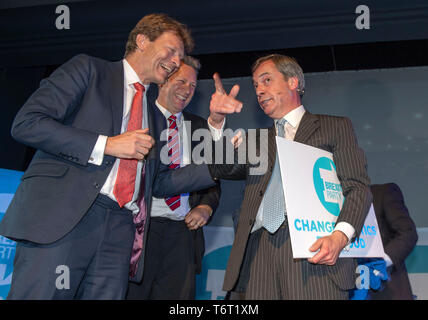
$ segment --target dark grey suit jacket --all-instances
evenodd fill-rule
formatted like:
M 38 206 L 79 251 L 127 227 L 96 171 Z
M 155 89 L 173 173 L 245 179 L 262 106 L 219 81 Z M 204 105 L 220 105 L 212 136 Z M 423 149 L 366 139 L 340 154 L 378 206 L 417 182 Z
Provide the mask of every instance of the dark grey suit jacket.
M 343 221 L 352 225 L 359 235 L 370 206 L 372 198 L 369 187 L 370 181 L 367 174 L 365 154 L 358 146 L 350 120 L 346 118 L 323 115 L 316 115 L 306 112 L 303 117 L 296 133 L 294 141 L 316 147 L 333 153 L 333 159 L 336 165 L 338 175 L 346 200 L 338 217 L 337 223 Z M 254 165 L 249 164 L 217 165 L 210 165 L 209 169 L 214 178 L 228 179 L 246 179 L 246 186 L 239 221 L 224 280 L 223 290 L 229 291 L 233 289 L 237 281 L 239 274 L 249 235 L 255 221 L 256 216 L 271 176 L 276 156 L 275 127 L 270 127 L 268 135 L 268 172 L 263 175 L 249 175 L 249 168 Z M 356 272 L 356 259 L 339 259 L 334 266 L 319 265 L 318 268 L 325 268 L 333 281 L 342 289 L 350 289 L 355 286 Z M 259 151 L 260 146 L 256 146 Z
M 372 185 L 371 189 L 373 196 L 373 204 L 385 252 L 391 259 L 394 265 L 389 268 L 391 279 L 385 285 L 383 289 L 377 292 L 371 291 L 369 295 L 371 300 L 412 300 L 413 296 L 405 264 L 405 260 L 415 246 L 418 238 L 415 224 L 410 217 L 408 210 L 404 202 L 403 194 L 397 184 L 391 183 L 377 185 Z

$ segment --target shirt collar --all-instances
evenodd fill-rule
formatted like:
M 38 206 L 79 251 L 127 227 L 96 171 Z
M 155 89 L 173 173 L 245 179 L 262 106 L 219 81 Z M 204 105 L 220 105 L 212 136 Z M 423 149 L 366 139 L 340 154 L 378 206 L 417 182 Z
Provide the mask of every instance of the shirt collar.
M 162 113 L 167 120 L 172 114 L 170 111 L 169 111 L 158 102 L 158 100 L 156 100 L 155 103 L 158 108 Z M 181 123 L 182 117 L 182 112 L 180 112 L 175 114 L 174 114 L 177 118 L 177 123 Z
M 300 106 L 286 114 L 283 118 L 275 120 L 275 125 L 279 120 L 284 119 L 294 128 L 296 128 L 299 124 L 305 112 L 305 109 L 303 105 L 300 105 Z
M 149 88 L 150 84 L 146 85 L 143 84 L 139 78 L 137 74 L 130 64 L 128 62 L 126 59 L 123 59 L 124 74 L 125 82 L 127 86 L 131 85 L 137 82 L 141 83 L 144 87 L 145 88 L 145 92 L 147 92 L 148 88 Z

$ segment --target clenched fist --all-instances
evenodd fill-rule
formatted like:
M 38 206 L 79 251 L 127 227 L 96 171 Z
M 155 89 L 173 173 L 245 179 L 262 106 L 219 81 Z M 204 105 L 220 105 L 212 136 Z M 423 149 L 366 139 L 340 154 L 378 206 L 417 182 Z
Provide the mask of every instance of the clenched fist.
M 142 160 L 148 154 L 150 150 L 153 146 L 155 142 L 153 138 L 148 134 L 148 128 L 144 129 L 140 129 L 133 131 L 128 131 L 116 136 L 110 137 L 108 136 L 104 154 L 113 156 L 117 158 L 128 159 L 135 159 Z

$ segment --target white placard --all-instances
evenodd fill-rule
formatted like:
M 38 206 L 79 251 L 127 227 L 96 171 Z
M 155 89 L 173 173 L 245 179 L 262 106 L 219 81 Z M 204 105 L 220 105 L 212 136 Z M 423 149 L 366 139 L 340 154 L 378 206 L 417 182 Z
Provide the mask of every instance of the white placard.
M 293 254 L 293 258 L 308 258 L 314 255 L 309 249 L 318 238 L 331 234 L 345 199 L 344 199 L 341 186 L 336 173 L 336 168 L 333 161 L 332 153 L 313 147 L 276 136 L 277 147 L 287 212 Z M 339 257 L 384 257 L 384 251 L 375 214 L 372 205 L 366 219 L 358 242 L 350 243 L 341 253 Z

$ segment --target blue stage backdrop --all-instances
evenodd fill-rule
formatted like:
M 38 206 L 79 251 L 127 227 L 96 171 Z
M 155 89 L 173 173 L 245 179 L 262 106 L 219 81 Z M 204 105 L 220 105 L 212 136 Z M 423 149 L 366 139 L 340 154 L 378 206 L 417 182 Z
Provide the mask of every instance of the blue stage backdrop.
M 13 261 L 15 254 L 15 242 L 1 236 L 0 237 L 0 300 L 5 299 L 9 290 L 12 277 Z M 3 169 L 0 169 L 0 220 L 1 220 L 19 184 L 23 172 Z
M 201 300 L 213 300 L 224 299 L 226 292 L 222 291 L 222 287 L 226 266 L 234 236 L 233 228 L 225 226 L 205 226 L 206 253 L 203 260 L 202 273 L 196 277 L 196 299 Z M 419 239 L 415 249 L 408 258 L 406 262 L 413 291 L 417 299 L 425 300 L 428 299 L 428 264 L 426 263 L 428 255 L 428 228 L 418 228 Z M 10 289 L 13 267 L 13 261 L 15 254 L 15 243 L 8 239 L 0 236 L 0 300 L 5 299 Z M 19 184 L 23 172 L 14 171 L 12 170 L 0 169 L 0 220 L 1 220 Z M 225 213 L 231 219 L 233 213 L 227 212 Z

